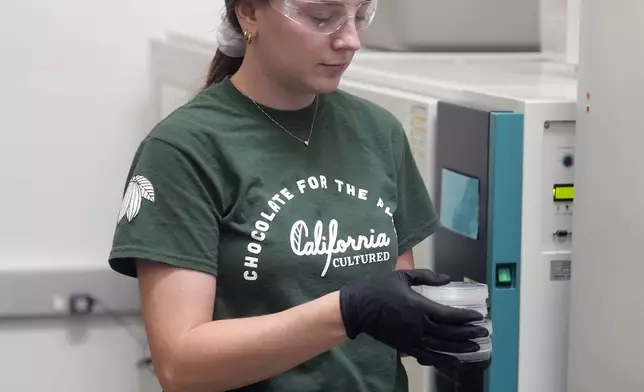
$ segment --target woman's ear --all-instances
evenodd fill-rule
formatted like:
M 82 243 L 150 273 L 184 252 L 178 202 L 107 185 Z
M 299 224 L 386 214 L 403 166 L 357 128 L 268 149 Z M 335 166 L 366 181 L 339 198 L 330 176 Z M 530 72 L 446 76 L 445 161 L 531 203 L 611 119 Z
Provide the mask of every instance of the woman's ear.
M 259 4 L 267 1 L 260 0 L 239 0 L 235 7 L 235 11 L 239 22 L 243 32 L 247 32 L 255 36 L 257 35 L 257 11 L 261 4 Z

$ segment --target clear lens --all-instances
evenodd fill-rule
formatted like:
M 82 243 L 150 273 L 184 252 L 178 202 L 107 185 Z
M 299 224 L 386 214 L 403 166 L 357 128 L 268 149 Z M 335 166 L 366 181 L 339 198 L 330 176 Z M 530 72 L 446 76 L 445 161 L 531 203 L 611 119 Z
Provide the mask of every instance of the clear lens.
M 365 30 L 371 23 L 375 17 L 377 5 L 377 1 L 376 0 L 363 3 L 358 7 L 356 11 L 355 16 L 356 25 L 359 31 Z
M 355 19 L 356 29 L 359 31 L 366 29 L 371 23 L 375 15 L 377 4 L 377 0 L 369 0 L 362 3 L 356 7 L 351 7 L 341 3 L 329 1 L 315 0 L 269 0 L 274 9 L 283 14 L 284 16 L 314 32 L 325 34 L 330 34 L 337 31 L 350 19 Z

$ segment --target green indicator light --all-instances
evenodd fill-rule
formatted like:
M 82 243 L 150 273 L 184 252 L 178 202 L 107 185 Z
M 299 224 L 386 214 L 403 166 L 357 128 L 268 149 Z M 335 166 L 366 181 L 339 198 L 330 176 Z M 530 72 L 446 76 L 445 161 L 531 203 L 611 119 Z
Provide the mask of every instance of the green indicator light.
M 574 200 L 575 192 L 574 185 L 570 184 L 562 184 L 554 186 L 552 191 L 553 195 L 553 200 L 556 202 L 567 202 L 565 201 L 571 202 Z
M 511 274 L 511 272 L 509 268 L 500 268 L 498 271 L 498 283 L 505 284 L 511 283 L 512 279 Z

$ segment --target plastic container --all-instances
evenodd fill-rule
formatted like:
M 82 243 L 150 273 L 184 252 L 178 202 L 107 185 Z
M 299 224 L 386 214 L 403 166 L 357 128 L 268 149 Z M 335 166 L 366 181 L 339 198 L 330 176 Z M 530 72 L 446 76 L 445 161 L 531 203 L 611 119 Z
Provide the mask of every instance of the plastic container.
M 488 360 L 491 358 L 492 350 L 492 342 L 489 338 L 486 342 L 476 342 L 480 345 L 480 349 L 478 351 L 470 353 L 461 353 L 457 354 L 449 353 L 444 353 L 450 355 L 455 356 L 462 362 L 480 362 Z
M 487 307 L 487 300 L 489 296 L 487 285 L 478 283 L 462 282 L 452 282 L 443 286 L 416 286 L 415 289 L 425 296 L 437 302 L 451 306 L 483 306 Z
M 485 284 L 465 282 L 454 282 L 443 286 L 415 286 L 413 289 L 431 300 L 446 306 L 474 310 L 482 314 L 486 319 L 471 324 L 485 327 L 489 332 L 489 336 L 484 338 L 474 339 L 473 341 L 480 345 L 480 349 L 472 353 L 448 353 L 442 352 L 456 357 L 463 362 L 476 362 L 488 360 L 491 356 L 492 350 L 492 336 L 493 330 L 492 321 L 488 318 L 487 303 L 489 296 L 488 288 Z

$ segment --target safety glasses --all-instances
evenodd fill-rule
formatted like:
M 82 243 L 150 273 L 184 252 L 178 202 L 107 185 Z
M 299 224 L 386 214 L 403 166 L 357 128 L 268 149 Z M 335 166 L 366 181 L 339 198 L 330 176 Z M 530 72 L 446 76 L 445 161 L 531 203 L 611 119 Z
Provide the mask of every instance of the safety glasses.
M 357 31 L 364 31 L 372 22 L 376 12 L 378 0 L 367 0 L 356 6 L 351 6 L 331 0 L 269 0 L 269 2 L 275 10 L 287 18 L 313 32 L 323 34 L 331 34 L 336 32 L 342 28 L 349 20 L 354 19 Z

